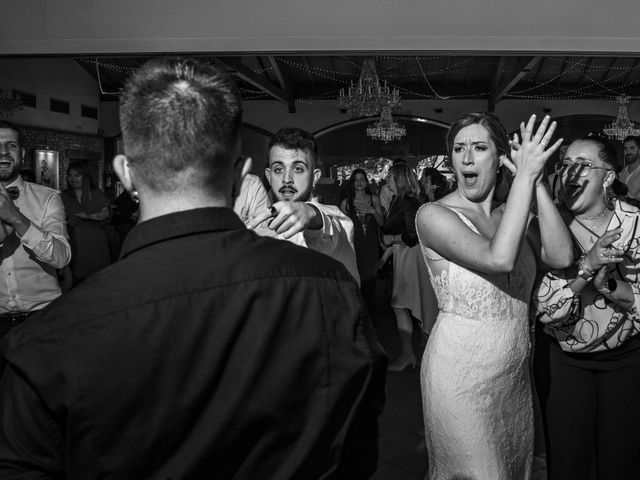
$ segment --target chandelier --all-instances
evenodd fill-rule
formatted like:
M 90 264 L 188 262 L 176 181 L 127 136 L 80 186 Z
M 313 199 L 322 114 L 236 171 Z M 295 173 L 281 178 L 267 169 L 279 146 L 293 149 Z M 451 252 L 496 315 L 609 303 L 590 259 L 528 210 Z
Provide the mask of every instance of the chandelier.
M 385 80 L 383 84 L 380 83 L 377 73 L 374 59 L 370 58 L 366 58 L 363 62 L 361 72 L 357 84 L 351 83 L 346 93 L 344 88 L 340 89 L 338 100 L 338 107 L 340 111 L 344 113 L 348 112 L 352 117 L 369 116 L 376 115 L 381 112 L 382 108 L 386 105 L 393 107 L 399 104 L 400 100 L 400 96 L 398 88 L 390 89 Z
M 622 95 L 615 98 L 619 106 L 616 121 L 606 126 L 603 130 L 608 137 L 612 139 L 616 139 L 619 141 L 623 141 L 628 135 L 636 136 L 640 135 L 640 129 L 635 128 L 635 124 L 630 121 L 627 105 L 630 103 L 630 97 L 626 95 Z
M 386 142 L 398 140 L 406 135 L 406 128 L 402 125 L 392 120 L 391 105 L 383 105 L 382 112 L 379 121 L 369 125 L 365 133 L 374 140 L 378 140 Z

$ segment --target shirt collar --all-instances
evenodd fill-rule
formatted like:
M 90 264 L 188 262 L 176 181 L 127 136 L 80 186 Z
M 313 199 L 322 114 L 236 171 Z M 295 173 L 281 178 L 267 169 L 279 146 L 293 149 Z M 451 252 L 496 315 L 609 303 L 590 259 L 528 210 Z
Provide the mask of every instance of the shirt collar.
M 14 181 L 13 181 L 9 184 L 5 186 L 5 188 L 12 187 L 18 187 L 19 191 L 22 191 L 24 186 L 24 181 L 20 174 Z
M 207 207 L 178 212 L 160 216 L 140 223 L 131 230 L 125 240 L 120 257 L 121 259 L 126 257 L 137 250 L 142 249 L 156 243 L 170 239 L 205 232 L 244 229 L 244 224 L 232 209 L 224 207 Z

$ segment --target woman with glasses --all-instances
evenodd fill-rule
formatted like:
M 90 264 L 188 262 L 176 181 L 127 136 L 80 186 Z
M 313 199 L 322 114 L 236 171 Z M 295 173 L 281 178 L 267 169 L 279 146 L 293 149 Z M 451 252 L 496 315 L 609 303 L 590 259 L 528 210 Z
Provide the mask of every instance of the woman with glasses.
M 533 296 L 537 317 L 544 325 L 544 334 L 539 334 L 536 349 L 536 377 L 546 428 L 549 480 L 640 478 L 640 321 L 640 277 L 639 209 L 611 196 L 616 179 L 617 151 L 607 140 L 592 136 L 574 141 L 568 148 L 561 169 L 560 211 L 573 236 L 576 262 L 568 269 L 547 272 L 534 290 Z

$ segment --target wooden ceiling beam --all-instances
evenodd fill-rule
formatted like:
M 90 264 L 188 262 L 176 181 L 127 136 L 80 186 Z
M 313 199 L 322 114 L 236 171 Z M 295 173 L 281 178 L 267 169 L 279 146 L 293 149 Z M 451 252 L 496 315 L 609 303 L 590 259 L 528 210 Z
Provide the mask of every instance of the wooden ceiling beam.
M 501 81 L 506 62 L 506 57 L 500 56 L 498 62 L 490 88 L 490 92 L 495 92 L 497 89 Z M 489 103 L 488 107 L 488 111 L 493 112 L 495 109 L 495 104 Z
M 228 70 L 234 72 L 243 80 L 266 93 L 275 99 L 291 107 L 295 108 L 295 99 L 290 95 L 278 87 L 258 76 L 250 69 L 238 60 L 227 57 L 224 58 L 216 57 L 216 62 L 221 65 L 222 65 Z
M 291 77 L 286 66 L 279 64 L 275 56 L 267 56 L 268 60 L 278 81 L 280 88 L 292 98 L 295 98 L 295 93 L 291 79 Z M 295 103 L 292 103 L 288 105 L 289 107 L 289 113 L 296 113 Z
M 302 56 L 302 58 L 304 65 L 305 65 L 307 74 L 312 87 L 315 89 L 317 87 L 315 79 L 312 74 L 308 60 L 306 56 Z
M 534 67 L 542 58 L 541 56 L 536 56 L 534 57 L 523 57 L 519 59 L 516 65 L 509 75 L 501 81 L 501 82 L 492 92 L 489 99 L 489 110 L 492 112 L 496 105 L 525 75 L 531 71 Z

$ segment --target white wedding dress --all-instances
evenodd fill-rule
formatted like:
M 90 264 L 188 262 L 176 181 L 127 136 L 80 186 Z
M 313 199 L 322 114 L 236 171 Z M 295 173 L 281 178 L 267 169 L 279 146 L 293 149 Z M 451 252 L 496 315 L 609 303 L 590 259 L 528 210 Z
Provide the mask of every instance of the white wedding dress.
M 445 260 L 421 243 L 421 248 L 431 275 L 431 280 L 438 300 L 439 314 L 424 353 L 421 370 L 421 382 L 430 480 L 524 480 L 531 479 L 534 429 L 532 399 L 529 366 L 530 340 L 528 324 L 529 299 L 535 274 L 535 259 L 529 244 L 525 241 L 514 270 L 510 275 L 489 275 L 473 271 Z M 475 233 L 480 234 L 469 219 L 452 208 Z

